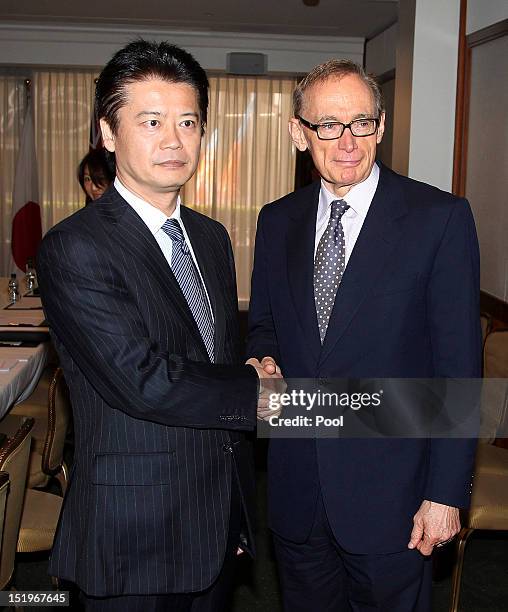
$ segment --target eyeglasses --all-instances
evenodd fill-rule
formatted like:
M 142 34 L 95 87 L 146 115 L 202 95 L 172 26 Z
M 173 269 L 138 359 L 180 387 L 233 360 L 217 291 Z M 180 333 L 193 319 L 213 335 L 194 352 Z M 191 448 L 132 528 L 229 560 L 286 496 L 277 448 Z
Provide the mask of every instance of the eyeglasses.
M 343 134 L 345 129 L 348 128 L 353 136 L 360 137 L 364 137 L 369 136 L 375 133 L 379 125 L 379 118 L 363 118 L 354 120 L 348 124 L 344 124 L 340 122 L 327 122 L 319 124 L 314 124 L 309 122 L 298 115 L 295 117 L 306 127 L 311 130 L 316 132 L 319 139 L 324 140 L 331 140 L 340 138 Z

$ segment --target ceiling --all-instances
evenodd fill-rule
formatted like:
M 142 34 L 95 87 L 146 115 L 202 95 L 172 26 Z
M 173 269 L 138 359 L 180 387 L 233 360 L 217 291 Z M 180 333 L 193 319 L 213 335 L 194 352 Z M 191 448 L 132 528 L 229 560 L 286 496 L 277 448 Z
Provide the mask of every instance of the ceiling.
M 160 29 L 176 29 L 298 35 L 372 37 L 397 21 L 398 0 L 319 0 L 317 6 L 307 6 L 300 0 L 113 0 L 1 0 L 0 5 L 0 21 L 6 22 L 107 25 L 119 24 Z

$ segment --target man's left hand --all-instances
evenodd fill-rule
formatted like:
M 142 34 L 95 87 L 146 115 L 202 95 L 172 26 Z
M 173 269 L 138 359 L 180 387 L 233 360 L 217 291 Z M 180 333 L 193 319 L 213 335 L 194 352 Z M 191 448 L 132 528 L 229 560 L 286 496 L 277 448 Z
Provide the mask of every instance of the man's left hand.
M 459 508 L 445 505 L 427 500 L 424 500 L 414 517 L 414 524 L 408 548 L 412 549 L 416 548 L 424 555 L 429 556 L 432 552 L 434 547 L 447 542 L 453 538 L 460 530 Z

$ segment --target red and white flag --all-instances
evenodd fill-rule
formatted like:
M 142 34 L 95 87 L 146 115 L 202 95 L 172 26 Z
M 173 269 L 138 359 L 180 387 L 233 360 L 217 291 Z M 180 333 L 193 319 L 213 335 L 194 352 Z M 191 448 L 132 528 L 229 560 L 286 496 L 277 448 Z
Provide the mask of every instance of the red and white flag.
M 41 241 L 42 236 L 41 217 L 38 192 L 38 179 L 35 146 L 35 140 L 32 105 L 28 102 L 22 134 L 21 144 L 17 161 L 15 176 L 13 196 L 12 229 L 11 249 L 16 271 L 25 274 L 27 259 L 32 258 L 34 262 L 38 247 Z

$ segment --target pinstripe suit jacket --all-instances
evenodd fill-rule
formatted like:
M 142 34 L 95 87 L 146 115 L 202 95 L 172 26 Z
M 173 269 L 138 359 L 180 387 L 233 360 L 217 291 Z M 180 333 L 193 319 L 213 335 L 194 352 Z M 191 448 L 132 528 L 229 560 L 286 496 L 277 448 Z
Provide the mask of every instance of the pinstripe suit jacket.
M 179 287 L 155 239 L 132 208 L 112 187 L 102 198 L 55 226 L 44 238 L 38 257 L 38 272 L 43 304 L 70 390 L 75 424 L 76 448 L 70 483 L 58 529 L 49 568 L 52 574 L 73 581 L 89 595 L 102 596 L 200 591 L 209 586 L 219 573 L 225 553 L 230 505 L 231 479 L 237 474 L 249 526 L 254 479 L 244 432 L 254 428 L 258 378 L 252 367 L 240 365 L 237 326 L 237 300 L 233 258 L 228 234 L 220 224 L 182 206 L 182 217 L 198 261 L 214 311 L 216 364 L 211 364 L 197 327 Z

